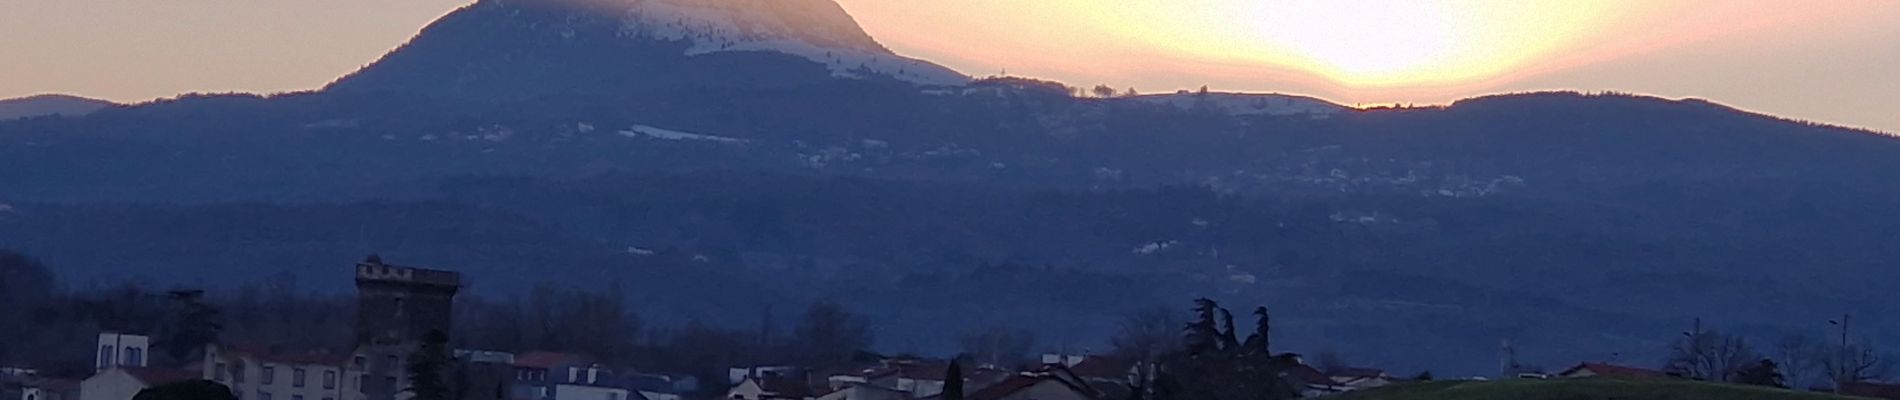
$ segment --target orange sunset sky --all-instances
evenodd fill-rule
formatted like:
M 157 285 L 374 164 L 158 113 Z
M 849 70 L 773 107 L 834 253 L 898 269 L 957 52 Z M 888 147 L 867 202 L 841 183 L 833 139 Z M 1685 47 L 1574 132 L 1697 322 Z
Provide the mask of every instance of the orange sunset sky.
M 1079 86 L 1102 84 L 1154 93 L 1208 85 L 1217 90 L 1308 94 L 1349 105 L 1436 104 L 1487 93 L 1557 89 L 1636 92 L 1671 97 L 1702 97 L 1754 111 L 1900 133 L 1900 0 L 1718 0 L 1583 0 L 1561 1 L 1483 0 L 1405 1 L 1321 0 L 838 0 L 874 36 L 900 54 L 931 60 L 977 77 L 999 73 L 1053 79 Z M 0 97 L 63 93 L 131 102 L 202 91 L 280 92 L 315 88 L 376 58 L 436 18 L 469 0 L 37 0 L 0 3 Z

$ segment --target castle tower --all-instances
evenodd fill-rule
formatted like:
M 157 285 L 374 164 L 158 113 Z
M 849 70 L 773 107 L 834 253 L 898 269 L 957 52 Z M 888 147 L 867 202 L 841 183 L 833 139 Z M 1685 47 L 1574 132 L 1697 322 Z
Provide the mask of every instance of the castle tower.
M 431 331 L 450 332 L 453 298 L 460 287 L 460 275 L 454 272 L 385 264 L 378 256 L 372 255 L 356 266 L 355 280 L 358 293 L 357 320 L 355 330 L 357 353 L 356 366 L 363 373 L 362 388 L 368 400 L 394 400 L 401 388 L 407 387 L 406 360 L 418 349 L 423 338 Z

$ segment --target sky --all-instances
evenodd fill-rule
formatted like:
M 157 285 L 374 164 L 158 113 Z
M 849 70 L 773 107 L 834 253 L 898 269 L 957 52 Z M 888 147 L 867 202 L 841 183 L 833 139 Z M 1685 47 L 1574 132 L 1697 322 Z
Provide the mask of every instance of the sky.
M 1056 80 L 1078 86 L 1106 85 L 1145 92 L 1165 92 L 1209 86 L 1214 90 L 1306 94 L 1349 105 L 1440 104 L 1482 94 L 1544 90 L 1612 91 L 1708 99 L 1750 110 L 1815 121 L 1900 132 L 1900 9 L 1900 0 L 1564 0 L 838 0 L 874 37 L 901 54 L 934 61 L 974 76 L 1008 74 Z M 467 0 L 0 0 L 0 98 L 58 92 L 131 103 L 193 92 L 280 92 L 315 88 L 368 63 Z

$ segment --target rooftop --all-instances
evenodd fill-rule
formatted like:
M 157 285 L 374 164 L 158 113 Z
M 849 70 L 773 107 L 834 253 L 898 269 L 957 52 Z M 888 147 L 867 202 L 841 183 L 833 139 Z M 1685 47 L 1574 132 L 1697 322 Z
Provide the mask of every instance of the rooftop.
M 452 286 L 460 286 L 460 274 L 452 271 L 440 270 L 396 265 L 384 263 L 379 255 L 370 255 L 366 260 L 357 264 L 356 269 L 356 278 L 359 283 L 366 282 L 389 282 Z

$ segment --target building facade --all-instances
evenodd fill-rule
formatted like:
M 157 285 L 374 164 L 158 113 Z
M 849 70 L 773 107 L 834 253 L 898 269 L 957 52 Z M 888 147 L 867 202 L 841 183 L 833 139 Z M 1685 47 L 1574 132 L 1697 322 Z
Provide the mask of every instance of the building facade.
M 237 398 L 243 400 L 364 400 L 367 394 L 363 384 L 364 373 L 362 368 L 353 368 L 355 356 L 315 351 L 274 351 L 270 349 L 246 349 L 213 345 L 207 347 L 201 378 L 229 386 Z
M 416 352 L 425 337 L 432 333 L 445 334 L 450 331 L 453 299 L 460 288 L 460 276 L 455 272 L 385 264 L 380 257 L 372 255 L 356 266 L 355 280 L 358 291 L 358 315 L 355 330 L 357 354 L 364 366 L 363 391 L 366 400 L 396 400 L 409 397 L 400 390 L 408 385 L 405 367 L 408 356 Z

